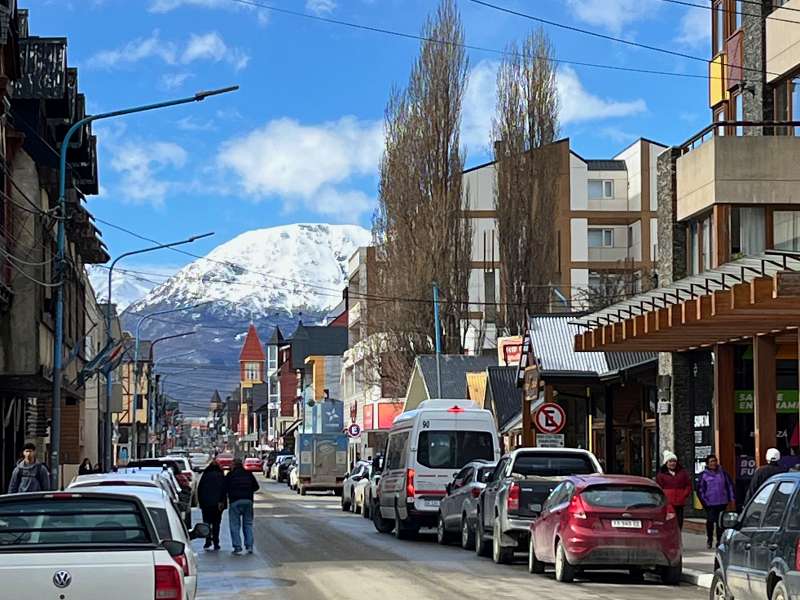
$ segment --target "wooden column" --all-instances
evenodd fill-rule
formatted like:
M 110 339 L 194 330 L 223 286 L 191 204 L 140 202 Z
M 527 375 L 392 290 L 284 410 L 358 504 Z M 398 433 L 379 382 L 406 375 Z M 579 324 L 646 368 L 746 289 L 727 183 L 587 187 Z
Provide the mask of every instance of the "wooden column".
M 715 450 L 721 465 L 734 479 L 736 474 L 735 453 L 735 396 L 734 373 L 734 346 L 727 344 L 716 344 L 714 352 L 714 440 Z
M 527 398 L 527 394 L 523 390 L 522 401 L 522 447 L 532 447 L 534 444 L 532 427 L 531 406 L 531 401 Z
M 616 448 L 614 434 L 614 419 L 613 390 L 612 386 L 608 385 L 604 387 L 604 404 L 605 420 L 604 424 L 605 446 L 605 473 L 617 473 L 615 461 L 616 457 Z
M 756 336 L 753 340 L 754 370 L 755 393 L 754 398 L 755 459 L 759 466 L 765 463 L 765 455 L 768 448 L 776 446 L 776 344 L 774 336 Z

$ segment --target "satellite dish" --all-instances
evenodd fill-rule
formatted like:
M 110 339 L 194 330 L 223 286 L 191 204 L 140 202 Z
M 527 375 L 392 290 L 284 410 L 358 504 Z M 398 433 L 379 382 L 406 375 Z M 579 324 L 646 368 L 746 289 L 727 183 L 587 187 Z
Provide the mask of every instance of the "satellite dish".
M 315 406 L 316 403 L 314 399 L 310 399 L 307 403 L 307 406 L 311 407 Z

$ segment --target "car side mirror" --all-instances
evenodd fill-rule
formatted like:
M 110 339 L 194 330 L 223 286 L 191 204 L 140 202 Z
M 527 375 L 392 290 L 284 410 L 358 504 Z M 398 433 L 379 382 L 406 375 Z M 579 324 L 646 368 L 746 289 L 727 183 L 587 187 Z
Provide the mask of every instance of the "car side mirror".
M 205 523 L 197 523 L 191 531 L 190 534 L 190 540 L 199 539 L 208 537 L 210 533 L 210 527 Z
M 451 492 L 452 488 L 452 484 L 450 483 L 449 482 L 446 486 L 446 493 L 449 495 Z
M 184 554 L 185 548 L 185 544 L 179 541 L 173 540 L 161 540 L 161 546 L 168 552 L 170 556 L 174 558 Z
M 729 529 L 738 529 L 739 525 L 739 517 L 738 513 L 734 512 L 725 512 L 720 515 L 719 519 L 719 523 L 720 527 L 724 530 Z

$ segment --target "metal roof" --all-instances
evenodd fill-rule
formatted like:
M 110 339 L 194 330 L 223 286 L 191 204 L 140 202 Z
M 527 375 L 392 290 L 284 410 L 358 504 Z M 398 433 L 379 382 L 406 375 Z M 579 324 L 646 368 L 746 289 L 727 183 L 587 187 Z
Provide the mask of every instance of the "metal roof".
M 620 160 L 594 159 L 585 160 L 588 171 L 627 171 L 627 166 L 626 161 Z
M 484 402 L 484 408 L 490 409 L 495 415 L 498 427 L 501 431 L 516 417 L 521 414 L 522 404 L 522 390 L 516 386 L 517 366 L 506 367 L 492 366 L 487 369 L 488 377 L 486 399 L 489 403 Z
M 480 372 L 485 370 L 489 367 L 497 364 L 497 356 L 481 356 L 447 355 L 442 354 L 441 359 L 441 399 L 467 399 L 467 385 L 466 374 L 470 372 Z M 437 397 L 436 361 L 436 355 L 421 355 L 416 358 L 417 364 L 428 391 L 429 397 L 433 398 Z
M 658 359 L 656 353 L 632 352 L 575 352 L 574 347 L 575 336 L 584 332 L 574 315 L 551 315 L 530 317 L 529 326 L 533 354 L 539 359 L 543 376 L 550 374 L 574 374 L 604 376 Z
M 636 295 L 628 299 L 611 305 L 599 311 L 572 320 L 578 328 L 575 334 L 580 334 L 589 329 L 620 322 L 626 319 L 644 314 L 658 308 L 662 308 L 718 291 L 729 289 L 736 284 L 750 282 L 758 277 L 772 276 L 781 271 L 800 271 L 800 257 L 795 253 L 785 253 L 780 251 L 770 250 L 760 254 L 738 259 L 697 275 L 684 278 L 662 287 Z

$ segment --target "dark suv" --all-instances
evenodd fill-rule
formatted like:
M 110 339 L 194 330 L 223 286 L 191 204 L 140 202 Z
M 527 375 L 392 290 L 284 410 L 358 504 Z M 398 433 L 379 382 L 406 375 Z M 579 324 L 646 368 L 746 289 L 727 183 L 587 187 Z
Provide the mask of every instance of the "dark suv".
M 710 592 L 711 600 L 787 600 L 798 597 L 800 591 L 800 473 L 792 472 L 774 476 L 763 484 L 745 507 L 741 515 L 730 512 L 723 513 L 719 519 L 725 531 L 715 557 L 715 573 Z

